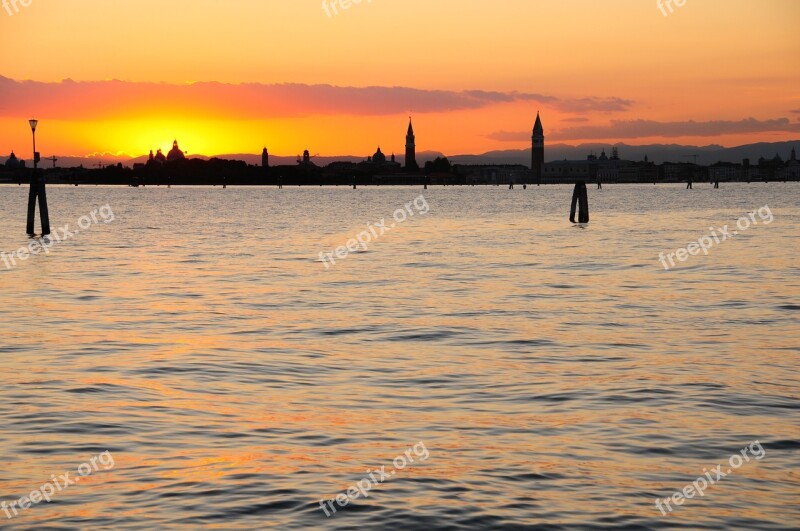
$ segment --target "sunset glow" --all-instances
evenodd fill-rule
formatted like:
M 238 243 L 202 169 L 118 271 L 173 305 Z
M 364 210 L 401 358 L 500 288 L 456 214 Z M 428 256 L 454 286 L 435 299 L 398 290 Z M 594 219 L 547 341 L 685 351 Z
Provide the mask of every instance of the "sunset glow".
M 402 153 L 406 120 L 411 112 L 416 118 L 419 150 L 438 150 L 451 155 L 527 147 L 537 109 L 546 117 L 548 143 L 587 142 L 736 144 L 794 139 L 800 134 L 800 42 L 796 30 L 800 5 L 792 0 L 750 1 L 692 0 L 665 17 L 654 3 L 623 0 L 557 2 L 510 0 L 492 3 L 469 0 L 383 0 L 357 4 L 330 17 L 318 2 L 249 1 L 223 4 L 210 0 L 36 1 L 12 14 L 0 10 L 0 41 L 5 51 L 0 67 L 0 154 L 22 149 L 28 142 L 27 117 L 40 118 L 42 155 L 83 155 L 108 152 L 140 156 L 152 149 L 168 149 L 177 137 L 183 148 L 195 154 L 256 153 L 266 144 L 272 153 L 290 156 L 307 149 L 327 155 L 365 155 L 380 145 L 384 151 Z
M 179 531 L 396 529 L 429 531 L 730 529 L 789 530 L 800 522 L 798 463 L 800 404 L 800 278 L 797 265 L 800 204 L 800 0 L 0 0 L 0 351 L 7 367 L 0 372 L 0 524 L 3 530 L 94 529 Z

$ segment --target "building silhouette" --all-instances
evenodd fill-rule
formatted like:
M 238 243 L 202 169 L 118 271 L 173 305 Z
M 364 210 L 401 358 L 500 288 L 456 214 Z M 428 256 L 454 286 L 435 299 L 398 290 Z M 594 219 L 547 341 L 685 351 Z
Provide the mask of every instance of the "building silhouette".
M 299 156 L 297 160 L 298 165 L 303 166 L 308 168 L 312 167 L 316 168 L 318 166 L 312 161 L 312 157 L 310 154 L 309 150 L 305 149 L 303 153 L 302 160 Z
M 406 143 L 405 166 L 406 170 L 411 170 L 415 171 L 419 169 L 416 158 L 416 151 L 415 136 L 411 119 L 410 117 L 406 139 Z
M 166 162 L 167 158 L 163 154 L 161 149 L 158 149 L 156 154 L 154 155 L 152 150 L 150 150 L 148 160 L 148 164 L 162 164 Z
M 787 180 L 787 179 L 796 180 L 800 179 L 800 163 L 797 159 L 795 148 L 793 148 L 791 152 L 790 159 L 787 164 L 784 175 L 784 179 Z
M 21 167 L 21 162 L 16 156 L 13 150 L 9 157 L 5 163 L 5 167 L 12 169 L 17 169 Z
M 180 160 L 184 160 L 186 158 L 183 152 L 179 149 L 177 140 L 174 140 L 173 147 L 167 155 L 165 159 L 169 162 Z
M 179 148 L 177 140 L 174 140 L 173 147 L 165 157 L 161 149 L 158 149 L 155 155 L 151 149 L 148 158 L 147 165 L 161 164 L 162 165 L 165 163 L 186 160 L 186 156 Z
M 365 162 L 359 163 L 359 167 L 368 171 L 377 172 L 390 172 L 400 170 L 400 165 L 396 162 L 394 153 L 391 155 L 391 159 L 388 161 L 386 156 L 379 146 L 377 150 L 372 156 L 369 156 Z
M 265 146 L 262 152 L 262 167 L 264 168 L 268 168 L 269 166 L 269 155 L 268 151 L 266 147 Z
M 541 179 L 542 175 L 542 170 L 544 162 L 544 143 L 545 139 L 544 135 L 543 126 L 540 117 L 539 112 L 537 112 L 537 116 L 532 135 L 532 162 L 531 166 L 534 179 L 537 180 Z

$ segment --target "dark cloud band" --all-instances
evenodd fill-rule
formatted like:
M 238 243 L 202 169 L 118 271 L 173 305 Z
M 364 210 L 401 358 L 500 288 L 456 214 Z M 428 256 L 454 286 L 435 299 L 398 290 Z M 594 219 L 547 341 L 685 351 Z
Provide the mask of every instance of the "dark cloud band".
M 108 119 L 159 116 L 175 116 L 235 119 L 260 119 L 298 117 L 316 115 L 384 116 L 408 112 L 431 113 L 480 109 L 495 105 L 517 102 L 537 103 L 565 112 L 620 112 L 629 110 L 633 102 L 625 99 L 591 97 L 575 99 L 564 99 L 543 94 L 471 90 L 467 91 L 428 90 L 403 87 L 347 87 L 328 85 L 286 84 L 228 84 L 205 82 L 184 85 L 119 81 L 77 82 L 70 80 L 54 83 L 14 80 L 0 76 L 0 117 L 24 117 L 34 113 L 44 118 L 69 120 Z

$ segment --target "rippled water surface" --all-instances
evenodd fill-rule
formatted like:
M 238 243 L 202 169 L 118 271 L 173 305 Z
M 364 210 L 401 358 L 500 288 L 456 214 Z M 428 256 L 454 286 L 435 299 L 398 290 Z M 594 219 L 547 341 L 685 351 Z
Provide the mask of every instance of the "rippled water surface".
M 800 521 L 800 320 L 800 186 L 796 184 L 723 184 L 722 189 L 615 185 L 590 192 L 592 222 L 574 227 L 567 220 L 571 188 L 435 188 L 424 192 L 430 211 L 396 226 L 371 245 L 326 269 L 319 257 L 416 198 L 423 190 L 408 188 L 249 189 L 49 187 L 52 225 L 76 227 L 79 218 L 108 203 L 115 221 L 100 222 L 9 270 L 0 262 L 0 420 L 0 500 L 12 502 L 107 450 L 114 462 L 9 520 L 0 512 L 0 527 L 15 529 L 690 529 L 796 529 Z M 657 259 L 767 204 L 775 221 L 758 224 L 667 272 Z M 654 504 L 692 482 L 758 440 L 765 452 L 664 517 Z M 10 252 L 29 242 L 24 234 L 25 188 L 0 186 L 0 250 Z M 416 445 L 415 461 L 328 519 L 319 507 L 394 459 Z

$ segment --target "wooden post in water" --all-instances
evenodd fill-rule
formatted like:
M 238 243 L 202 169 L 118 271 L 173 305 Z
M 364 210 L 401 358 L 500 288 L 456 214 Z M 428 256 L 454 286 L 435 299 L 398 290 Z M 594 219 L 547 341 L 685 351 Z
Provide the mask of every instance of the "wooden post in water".
M 687 184 L 687 188 L 685 189 L 693 189 L 693 184 L 691 180 L 689 180 Z
M 42 230 L 42 235 L 45 236 L 51 234 L 50 227 L 49 214 L 46 193 L 45 181 L 44 174 L 40 172 L 39 176 L 38 193 L 38 197 Z
M 38 188 L 35 170 L 33 174 L 31 174 L 30 183 L 27 216 L 26 234 L 30 236 L 35 234 L 34 226 Z
M 578 182 L 575 186 L 572 201 L 570 215 L 570 221 L 575 224 L 576 209 L 578 212 L 578 223 L 589 223 L 589 216 L 588 193 L 586 185 L 584 182 Z
M 50 228 L 49 215 L 44 177 L 35 169 L 31 179 L 29 195 L 27 219 L 27 225 L 26 229 L 28 235 L 35 235 L 35 217 L 36 203 L 38 198 L 42 231 L 42 235 L 50 235 Z

